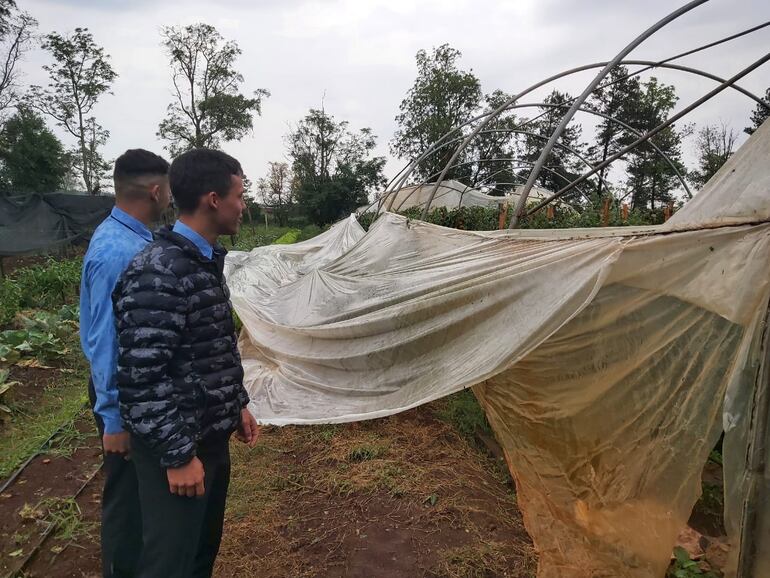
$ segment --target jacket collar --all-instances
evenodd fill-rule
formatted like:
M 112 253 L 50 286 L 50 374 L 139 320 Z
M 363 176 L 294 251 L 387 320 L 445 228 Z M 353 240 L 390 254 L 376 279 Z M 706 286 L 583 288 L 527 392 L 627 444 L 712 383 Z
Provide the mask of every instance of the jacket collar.
M 156 232 L 157 237 L 168 241 L 182 248 L 188 255 L 205 264 L 210 264 L 214 263 L 221 274 L 224 267 L 224 262 L 227 250 L 218 243 L 213 245 L 213 253 L 212 260 L 203 255 L 198 247 L 188 238 L 174 231 L 172 226 L 165 226 Z

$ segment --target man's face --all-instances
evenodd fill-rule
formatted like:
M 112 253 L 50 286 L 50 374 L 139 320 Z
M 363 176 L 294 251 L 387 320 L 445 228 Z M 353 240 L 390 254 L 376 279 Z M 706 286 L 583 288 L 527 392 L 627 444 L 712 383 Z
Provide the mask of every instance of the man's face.
M 234 235 L 238 233 L 241 224 L 243 211 L 245 210 L 243 180 L 242 176 L 235 175 L 231 175 L 231 184 L 227 195 L 218 198 L 216 210 L 216 217 L 218 232 L 221 235 Z

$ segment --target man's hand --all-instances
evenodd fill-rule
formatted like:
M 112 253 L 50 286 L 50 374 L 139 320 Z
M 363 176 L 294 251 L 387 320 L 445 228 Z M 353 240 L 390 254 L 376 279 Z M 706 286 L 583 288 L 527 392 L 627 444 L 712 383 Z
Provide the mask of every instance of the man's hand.
M 203 496 L 205 491 L 204 482 L 204 468 L 202 463 L 196 456 L 192 460 L 183 466 L 176 468 L 167 468 L 167 475 L 170 492 L 177 495 L 190 497 Z
M 236 435 L 237 438 L 251 447 L 253 447 L 259 437 L 261 429 L 252 414 L 245 407 L 241 412 L 241 417 L 240 424 L 237 430 Z
M 120 454 L 127 456 L 130 450 L 130 434 L 126 431 L 113 434 L 104 434 L 102 439 L 104 452 L 107 454 L 113 453 Z

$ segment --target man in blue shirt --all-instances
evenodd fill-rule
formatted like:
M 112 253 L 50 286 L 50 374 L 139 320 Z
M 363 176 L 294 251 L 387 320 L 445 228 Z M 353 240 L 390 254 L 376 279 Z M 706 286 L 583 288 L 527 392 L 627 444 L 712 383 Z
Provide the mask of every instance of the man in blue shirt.
M 124 429 L 120 415 L 116 377 L 118 346 L 112 300 L 112 293 L 116 283 L 132 258 L 154 239 L 149 226 L 158 220 L 170 201 L 168 174 L 169 163 L 161 157 L 143 149 L 134 149 L 126 152 L 116 160 L 114 170 L 116 203 L 109 217 L 98 226 L 91 240 L 83 264 L 80 299 L 80 333 L 82 349 L 91 367 L 89 395 L 103 446 L 105 479 L 102 503 L 102 526 L 101 530 L 103 575 L 107 577 L 133 576 L 142 548 L 141 514 L 134 463 L 129 460 L 130 436 Z

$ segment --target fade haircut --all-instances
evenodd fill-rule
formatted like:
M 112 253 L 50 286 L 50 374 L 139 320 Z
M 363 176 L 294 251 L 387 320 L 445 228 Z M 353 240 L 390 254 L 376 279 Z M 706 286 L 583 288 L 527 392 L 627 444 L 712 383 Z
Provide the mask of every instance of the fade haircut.
M 135 197 L 144 195 L 153 178 L 167 177 L 170 165 L 165 159 L 149 151 L 142 149 L 129 149 L 115 160 L 113 176 L 115 187 L 116 195 L 121 196 Z
M 243 176 L 242 166 L 236 159 L 223 152 L 211 149 L 201 148 L 196 148 L 182 154 L 173 160 L 169 173 L 170 187 L 176 205 L 182 213 L 193 213 L 197 208 L 201 198 L 212 191 L 223 197 L 227 195 L 230 189 L 232 176 Z

